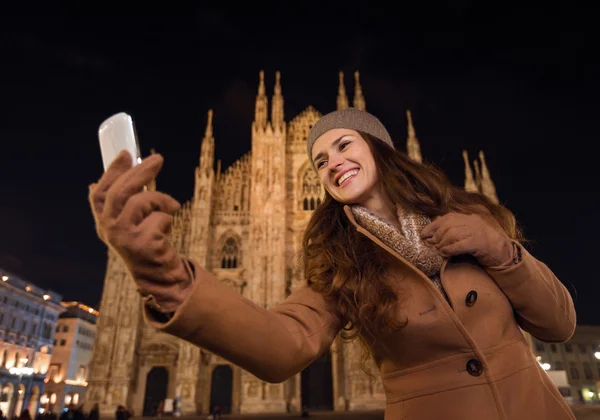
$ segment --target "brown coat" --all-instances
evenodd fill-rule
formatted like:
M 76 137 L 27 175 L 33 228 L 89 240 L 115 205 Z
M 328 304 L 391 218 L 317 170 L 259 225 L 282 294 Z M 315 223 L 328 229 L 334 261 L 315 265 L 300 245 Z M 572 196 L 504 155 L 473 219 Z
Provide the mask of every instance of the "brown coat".
M 359 225 L 347 206 L 346 215 L 358 230 L 397 258 L 389 272 L 403 297 L 398 311 L 408 317 L 408 324 L 397 332 L 380 338 L 371 350 L 380 371 L 387 398 L 385 419 L 459 419 L 554 420 L 575 418 L 553 383 L 537 362 L 519 327 L 543 341 L 560 342 L 568 340 L 574 332 L 576 315 L 570 294 L 547 266 L 522 249 L 522 262 L 507 268 L 485 269 L 469 258 L 453 258 L 443 263 L 441 277 L 449 302 L 429 278 Z M 281 304 L 267 311 L 259 307 L 196 265 L 196 279 L 191 293 L 169 322 L 160 325 L 146 312 L 146 319 L 152 326 L 220 355 L 267 382 L 281 382 L 301 371 L 328 349 L 342 326 L 333 305 L 307 286 L 295 291 Z

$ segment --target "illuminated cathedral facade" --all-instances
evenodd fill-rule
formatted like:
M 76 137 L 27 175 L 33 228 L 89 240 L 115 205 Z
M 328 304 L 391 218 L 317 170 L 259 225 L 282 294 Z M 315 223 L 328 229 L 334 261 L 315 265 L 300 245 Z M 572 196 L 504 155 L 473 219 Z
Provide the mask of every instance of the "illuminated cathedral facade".
M 287 122 L 284 117 L 284 101 L 279 71 L 277 72 L 272 96 L 269 100 L 261 70 L 251 133 L 251 150 L 224 171 L 215 162 L 215 140 L 212 123 L 213 113 L 209 111 L 198 165 L 196 169 L 193 196 L 175 217 L 172 241 L 181 254 L 189 256 L 242 295 L 267 309 L 280 303 L 305 280 L 295 261 L 301 249 L 301 236 L 313 210 L 319 205 L 324 192 L 306 154 L 306 142 L 310 127 L 323 115 L 311 105 Z M 359 410 L 384 409 L 385 395 L 380 380 L 372 381 L 360 368 L 359 347 L 356 342 L 345 343 L 338 338 L 327 353 L 302 372 L 282 383 L 274 384 L 264 382 L 220 357 L 167 334 L 157 332 L 145 324 L 137 291 L 120 260 L 109 252 L 95 346 L 88 379 L 87 404 L 99 403 L 103 415 L 113 415 L 117 405 L 123 405 L 138 415 L 154 415 L 161 400 L 176 401 L 183 415 L 209 412 L 209 407 L 219 404 L 225 412 L 242 413 L 301 411 L 302 407 L 325 410 Z M 482 151 L 473 163 L 474 171 L 464 150 L 465 189 L 481 192 L 497 202 L 497 197 Z M 407 154 L 419 163 L 423 159 L 409 110 L 407 111 Z M 354 76 L 353 107 L 366 110 L 366 103 L 357 71 Z M 350 106 L 342 72 L 340 73 L 337 101 L 338 110 Z

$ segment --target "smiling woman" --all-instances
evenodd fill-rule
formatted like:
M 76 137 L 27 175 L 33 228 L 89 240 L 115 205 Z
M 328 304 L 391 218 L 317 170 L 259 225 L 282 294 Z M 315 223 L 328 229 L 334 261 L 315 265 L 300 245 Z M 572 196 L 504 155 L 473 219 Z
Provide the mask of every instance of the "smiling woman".
M 314 161 L 314 165 L 318 172 L 321 183 L 336 201 L 344 203 L 355 203 L 370 207 L 379 205 L 375 202 L 381 194 L 380 187 L 376 187 L 377 173 L 374 159 L 366 140 L 356 131 L 345 129 L 334 129 L 327 132 L 316 141 L 313 147 L 317 157 Z
M 100 238 L 121 256 L 145 301 L 145 320 L 152 326 L 215 353 L 267 382 L 282 382 L 306 368 L 328 350 L 338 334 L 347 339 L 359 337 L 371 353 L 381 375 L 387 402 L 385 418 L 522 420 L 534 418 L 558 420 L 575 418 L 557 389 L 535 359 L 522 330 L 545 342 L 567 341 L 574 332 L 576 316 L 571 296 L 549 268 L 523 248 L 513 213 L 482 195 L 453 186 L 439 170 L 413 161 L 395 147 L 386 129 L 376 117 L 359 109 L 348 108 L 325 115 L 310 129 L 307 154 L 327 193 L 313 213 L 303 236 L 303 258 L 306 283 L 278 305 L 265 310 L 223 283 L 194 260 L 177 255 L 168 240 L 173 215 L 181 206 L 166 194 L 141 189 L 161 171 L 162 156 L 152 155 L 132 169 L 129 155 L 121 154 L 96 184 L 90 187 L 90 201 Z

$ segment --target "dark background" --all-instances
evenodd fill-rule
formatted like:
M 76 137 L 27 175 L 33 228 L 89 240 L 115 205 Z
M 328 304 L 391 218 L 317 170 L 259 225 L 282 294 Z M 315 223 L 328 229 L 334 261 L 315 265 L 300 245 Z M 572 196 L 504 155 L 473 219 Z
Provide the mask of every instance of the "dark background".
M 163 3 L 129 10 L 123 5 L 89 9 L 40 9 L 5 11 L 2 18 L 0 96 L 3 109 L 0 131 L 0 265 L 42 287 L 61 293 L 65 299 L 96 305 L 100 299 L 106 263 L 105 247 L 96 237 L 87 201 L 87 186 L 103 173 L 96 128 L 109 115 L 123 110 L 134 116 L 144 157 L 152 147 L 165 156 L 165 164 L 156 184 L 182 202 L 192 197 L 194 168 L 198 163 L 208 108 L 213 108 L 217 158 L 226 167 L 250 150 L 250 132 L 259 71 L 264 68 L 268 96 L 272 95 L 275 71 L 281 71 L 287 122 L 310 104 L 324 114 L 335 109 L 339 71 L 344 71 L 350 101 L 354 91 L 353 72 L 359 69 L 368 109 L 387 125 L 398 147 L 404 147 L 406 136 L 405 109 L 411 109 L 424 158 L 441 166 L 456 184 L 463 184 L 462 149 L 468 149 L 471 159 L 483 148 L 500 200 L 515 212 L 531 242 L 530 251 L 547 263 L 574 294 L 580 323 L 600 324 L 596 303 L 598 290 L 598 167 L 597 151 L 598 80 L 597 11 L 564 1 L 536 7 L 463 1 L 421 6 L 392 3 L 388 6 L 345 3 L 329 8 L 323 3 L 281 3 L 268 6 L 175 9 Z

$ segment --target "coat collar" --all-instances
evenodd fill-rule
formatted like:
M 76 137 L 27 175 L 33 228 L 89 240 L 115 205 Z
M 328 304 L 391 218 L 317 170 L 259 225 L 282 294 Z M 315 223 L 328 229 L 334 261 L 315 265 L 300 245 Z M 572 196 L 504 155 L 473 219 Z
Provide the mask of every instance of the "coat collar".
M 378 238 L 358 223 L 349 205 L 344 205 L 343 209 L 346 216 L 350 222 L 356 229 L 360 233 L 364 235 L 376 244 L 388 252 L 393 256 L 401 263 L 406 266 L 419 276 L 424 279 L 429 283 L 431 281 L 425 274 L 409 261 L 392 248 L 384 243 Z M 440 272 L 443 272 L 448 262 L 448 258 L 444 258 Z

